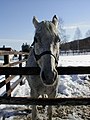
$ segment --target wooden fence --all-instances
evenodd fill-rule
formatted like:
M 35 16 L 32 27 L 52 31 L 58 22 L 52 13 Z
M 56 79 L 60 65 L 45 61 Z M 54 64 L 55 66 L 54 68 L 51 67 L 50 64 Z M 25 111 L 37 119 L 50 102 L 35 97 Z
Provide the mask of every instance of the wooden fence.
M 66 56 L 70 55 L 74 55 L 72 56 L 77 55 L 90 55 L 90 49 L 84 49 L 82 50 L 70 50 L 60 51 L 60 54 L 63 55 L 68 55 Z
M 26 105 L 90 105 L 90 97 L 81 97 L 77 98 L 79 97 L 69 98 L 43 98 L 45 99 L 41 98 L 35 99 L 36 98 L 24 97 L 11 97 L 11 92 L 15 89 L 18 84 L 22 84 L 22 79 L 23 79 L 22 75 L 38 75 L 40 71 L 40 68 L 36 67 L 31 67 L 33 68 L 27 67 L 28 68 L 22 67 L 22 63 L 27 61 L 27 59 L 25 59 L 27 56 L 28 54 L 29 53 L 19 52 L 15 52 L 11 51 L 13 52 L 7 51 L 0 51 L 0 55 L 4 55 L 4 64 L 1 68 L 0 66 L 0 75 L 5 75 L 5 80 L 1 81 L 0 84 L 0 88 L 2 88 L 5 84 L 6 86 L 6 90 L 0 97 L 0 104 L 9 104 Z M 66 75 L 75 74 L 90 74 L 90 67 L 58 67 L 57 70 L 59 75 L 63 75 L 68 74 Z M 19 55 L 19 61 L 13 62 L 14 63 L 9 63 L 9 55 L 12 55 L 10 54 Z M 17 75 L 21 76 L 20 77 L 19 79 L 15 81 L 12 85 L 10 84 L 11 80 Z M 18 67 L 14 67 L 18 64 L 20 65 Z M 26 57 L 22 57 L 23 55 L 26 56 Z M 25 58 L 23 59 L 21 58 Z
M 3 94 L 3 96 L 7 96 L 10 97 L 11 95 L 11 93 L 19 83 L 22 84 L 22 80 L 23 78 L 21 74 L 18 80 L 17 78 L 17 81 L 14 82 L 12 86 L 10 84 L 11 80 L 15 78 L 17 76 L 15 75 L 14 75 L 9 72 L 9 74 L 6 70 L 5 72 L 4 70 L 5 74 L 2 74 L 3 67 L 4 68 L 9 70 L 11 67 L 14 71 L 16 65 L 18 65 L 17 69 L 18 67 L 21 68 L 22 67 L 22 63 L 27 61 L 25 60 L 27 59 L 22 59 L 27 57 L 26 56 L 29 54 L 27 53 L 22 52 L 8 51 L 0 51 L 0 55 L 3 56 L 4 56 L 4 62 L 2 67 L 0 67 L 0 75 L 5 75 L 5 81 L 4 79 L 1 83 L 0 81 L 0 88 L 2 88 L 5 84 L 6 86 L 6 91 L 2 93 L 1 97 Z M 18 61 L 10 63 L 9 59 L 10 55 L 14 55 L 12 56 L 18 55 Z

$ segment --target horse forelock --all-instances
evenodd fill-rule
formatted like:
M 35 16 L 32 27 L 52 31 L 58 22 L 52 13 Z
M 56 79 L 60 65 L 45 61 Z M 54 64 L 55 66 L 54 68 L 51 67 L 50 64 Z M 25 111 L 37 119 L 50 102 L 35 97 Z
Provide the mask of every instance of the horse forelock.
M 57 30 L 54 24 L 50 21 L 43 21 L 39 23 L 37 28 L 35 32 L 36 33 L 41 33 L 47 31 L 50 33 L 54 33 L 54 31 L 57 35 Z

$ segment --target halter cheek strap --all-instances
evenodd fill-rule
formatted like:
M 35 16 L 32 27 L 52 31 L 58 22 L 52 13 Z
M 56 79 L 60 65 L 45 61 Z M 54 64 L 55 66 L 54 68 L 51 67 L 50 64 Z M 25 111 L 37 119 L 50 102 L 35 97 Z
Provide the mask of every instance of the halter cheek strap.
M 33 50 L 36 61 L 37 61 L 44 55 L 48 54 L 52 55 L 55 59 L 55 63 L 59 64 L 58 63 L 58 62 L 56 58 L 51 52 L 52 51 L 45 51 L 38 55 L 36 54 L 34 50 Z

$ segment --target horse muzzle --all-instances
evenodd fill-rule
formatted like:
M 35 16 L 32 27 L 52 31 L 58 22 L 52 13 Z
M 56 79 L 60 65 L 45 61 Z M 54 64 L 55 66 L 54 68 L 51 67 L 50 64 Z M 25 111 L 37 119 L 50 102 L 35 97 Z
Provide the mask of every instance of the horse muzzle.
M 57 71 L 55 70 L 53 71 L 42 71 L 41 74 L 41 78 L 44 84 L 47 85 L 52 85 L 56 82 L 57 76 Z

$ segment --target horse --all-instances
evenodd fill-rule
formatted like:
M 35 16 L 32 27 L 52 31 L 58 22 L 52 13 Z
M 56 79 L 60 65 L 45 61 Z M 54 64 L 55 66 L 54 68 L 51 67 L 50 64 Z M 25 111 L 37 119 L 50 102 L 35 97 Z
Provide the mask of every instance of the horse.
M 58 29 L 58 23 L 59 25 L 58 19 L 56 15 L 54 15 L 52 19 L 52 21 L 43 21 L 39 22 L 37 18 L 34 15 L 33 20 L 33 22 L 35 29 L 34 41 L 33 42 L 31 46 L 32 46 L 32 48 L 29 53 L 28 59 L 26 65 L 26 67 L 40 67 L 40 74 L 38 75 L 27 75 L 27 80 L 31 89 L 31 97 L 33 98 L 37 98 L 41 95 L 47 95 L 49 99 L 50 98 L 55 98 L 56 94 L 56 90 L 58 82 L 58 73 L 56 68 L 57 68 L 59 57 L 59 49 L 60 41 Z M 38 119 L 37 110 L 35 105 L 32 105 L 32 120 L 36 120 Z M 52 120 L 52 106 L 48 106 L 47 113 L 49 120 Z

